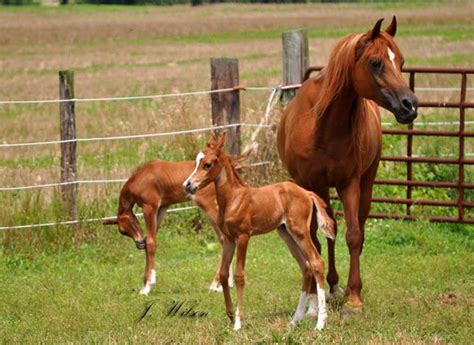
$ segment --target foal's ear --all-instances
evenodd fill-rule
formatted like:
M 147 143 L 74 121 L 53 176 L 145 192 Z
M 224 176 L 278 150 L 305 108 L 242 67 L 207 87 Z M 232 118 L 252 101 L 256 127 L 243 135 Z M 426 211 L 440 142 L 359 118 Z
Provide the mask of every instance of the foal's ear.
M 209 136 L 208 142 L 207 143 L 207 147 L 215 146 L 216 144 L 217 139 L 215 134 L 216 133 L 212 132 L 211 133 Z
M 224 147 L 226 139 L 226 132 L 222 132 L 221 136 L 220 137 L 217 142 L 217 148 L 222 149 Z
M 393 18 L 391 24 L 386 28 L 385 32 L 387 32 L 390 36 L 394 37 L 396 33 L 397 29 L 397 23 L 396 16 L 393 16 Z
M 370 40 L 373 40 L 379 36 L 377 35 L 379 35 L 382 22 L 384 19 L 382 18 L 378 20 L 371 31 L 369 31 L 370 36 Z

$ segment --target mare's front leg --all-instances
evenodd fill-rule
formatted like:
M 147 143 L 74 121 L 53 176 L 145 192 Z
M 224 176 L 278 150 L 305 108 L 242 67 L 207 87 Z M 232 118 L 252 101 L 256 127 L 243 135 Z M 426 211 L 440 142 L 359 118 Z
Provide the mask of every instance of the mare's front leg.
M 361 307 L 363 303 L 361 297 L 361 292 L 362 284 L 360 276 L 360 257 L 363 241 L 363 233 L 360 226 L 359 217 L 360 195 L 360 179 L 358 178 L 352 180 L 349 184 L 341 193 L 344 210 L 344 216 L 347 227 L 346 234 L 346 241 L 348 246 L 350 257 L 350 266 L 346 294 L 348 297 L 346 304 L 352 307 Z
M 232 303 L 228 281 L 229 277 L 229 270 L 234 253 L 235 249 L 235 242 L 228 238 L 229 237 L 224 237 L 223 247 L 222 264 L 220 270 L 220 280 L 223 290 L 226 308 L 226 312 L 229 318 L 233 321 L 234 317 L 233 316 L 233 310 Z
M 149 293 L 156 282 L 155 260 L 156 248 L 156 244 L 157 232 L 159 224 L 166 213 L 166 208 L 162 208 L 157 212 L 158 206 L 144 205 L 143 208 L 144 217 L 147 230 L 146 245 L 146 262 L 144 275 L 143 282 L 144 280 L 144 285 L 139 294 L 146 295 Z
M 245 267 L 245 263 L 248 244 L 249 237 L 250 236 L 246 233 L 240 235 L 237 239 L 237 259 L 236 268 L 235 279 L 237 290 L 237 308 L 235 317 L 234 330 L 237 331 L 241 329 L 241 323 L 243 319 L 243 296 L 245 281 L 245 273 L 244 275 Z

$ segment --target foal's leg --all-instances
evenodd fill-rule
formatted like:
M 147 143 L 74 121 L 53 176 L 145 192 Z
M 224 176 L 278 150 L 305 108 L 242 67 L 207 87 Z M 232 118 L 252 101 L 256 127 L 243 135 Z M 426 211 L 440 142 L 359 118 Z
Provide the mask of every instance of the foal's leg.
M 235 317 L 234 330 L 237 331 L 241 328 L 241 321 L 243 318 L 243 293 L 245 282 L 244 269 L 245 271 L 245 262 L 247 250 L 249 235 L 247 234 L 243 234 L 238 237 L 237 242 L 237 259 L 236 268 L 235 279 L 237 290 L 237 308 Z
M 166 213 L 166 208 L 159 209 L 158 214 L 157 213 L 158 206 L 144 205 L 143 210 L 147 230 L 146 245 L 146 262 L 144 278 L 144 287 L 141 289 L 140 294 L 147 295 L 150 291 L 156 282 L 155 259 L 156 249 L 156 245 L 157 229 L 162 219 Z
M 209 288 L 212 291 L 218 292 L 222 292 L 223 291 L 222 287 L 220 283 L 220 271 L 223 261 L 223 250 L 222 248 L 221 256 L 217 267 L 215 276 Z M 217 225 L 211 218 L 212 217 L 208 217 L 211 224 L 216 233 L 216 235 L 223 249 L 223 237 L 222 233 Z M 229 287 L 233 287 L 234 285 L 234 278 L 232 270 L 232 265 L 230 265 L 229 268 L 229 276 L 228 281 Z
M 307 259 L 307 267 L 311 272 L 316 282 L 318 303 L 318 317 L 316 329 L 323 330 L 327 317 L 326 303 L 324 289 L 324 263 L 312 242 L 308 227 L 305 230 L 305 225 L 294 229 L 291 234 L 294 239 Z
M 306 260 L 300 249 L 293 239 L 287 231 L 284 225 L 280 225 L 277 230 L 280 237 L 284 240 L 288 247 L 292 255 L 299 264 L 303 279 L 302 283 L 302 287 L 299 301 L 292 320 L 290 325 L 296 325 L 303 319 L 304 315 L 304 310 L 307 298 L 309 297 L 308 293 L 311 284 L 314 280 L 310 271 L 306 267 Z
M 331 296 L 340 292 L 340 288 L 338 287 L 339 277 L 336 269 L 335 260 L 335 238 L 334 240 L 327 238 L 328 258 L 328 266 L 327 281 L 329 285 L 329 292 Z M 328 213 L 329 217 L 333 219 L 334 223 L 334 234 L 336 239 L 337 235 L 337 224 L 334 212 L 331 206 L 330 202 L 329 189 L 327 188 L 324 190 L 318 191 L 317 193 L 325 202 L 327 206 L 326 211 Z M 317 248 L 320 254 L 321 254 L 320 248 Z
M 223 249 L 223 235 L 218 225 L 217 226 L 218 212 L 217 205 L 214 194 L 211 198 L 206 194 L 198 194 L 194 200 L 197 206 L 204 212 L 216 234 L 216 236 L 220 243 Z M 209 287 L 211 291 L 219 292 L 223 291 L 222 287 L 220 283 L 220 269 L 222 265 L 223 257 L 223 252 L 222 250 L 220 259 L 216 269 L 216 272 L 214 278 Z M 232 287 L 234 286 L 234 279 L 232 271 L 232 265 L 230 266 L 229 281 L 229 286 Z
M 229 269 L 234 254 L 235 248 L 235 242 L 224 236 L 222 263 L 220 270 L 220 280 L 223 290 L 226 307 L 226 312 L 231 321 L 234 319 L 233 312 L 232 302 L 230 292 L 228 281 L 229 277 Z

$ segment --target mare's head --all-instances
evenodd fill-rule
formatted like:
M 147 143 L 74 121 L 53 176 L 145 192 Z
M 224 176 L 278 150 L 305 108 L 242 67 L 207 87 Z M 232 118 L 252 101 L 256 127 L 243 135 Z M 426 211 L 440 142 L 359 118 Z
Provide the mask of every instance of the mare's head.
M 213 136 L 209 139 L 206 149 L 198 153 L 196 157 L 196 163 L 195 168 L 191 174 L 183 183 L 183 187 L 188 194 L 194 194 L 201 188 L 203 188 L 218 178 L 221 172 L 224 167 L 225 161 L 228 157 L 226 156 L 224 147 L 225 143 L 225 131 L 221 136 L 217 138 Z
M 417 117 L 418 99 L 408 86 L 403 78 L 401 71 L 404 61 L 403 55 L 394 39 L 397 29 L 396 16 L 391 23 L 383 32 L 381 26 L 383 19 L 378 20 L 374 27 L 365 34 L 348 36 L 341 40 L 333 52 L 327 68 L 327 75 L 334 75 L 333 84 L 340 83 L 351 83 L 357 94 L 361 97 L 375 101 L 380 106 L 388 110 L 394 114 L 398 122 L 404 124 L 410 123 Z

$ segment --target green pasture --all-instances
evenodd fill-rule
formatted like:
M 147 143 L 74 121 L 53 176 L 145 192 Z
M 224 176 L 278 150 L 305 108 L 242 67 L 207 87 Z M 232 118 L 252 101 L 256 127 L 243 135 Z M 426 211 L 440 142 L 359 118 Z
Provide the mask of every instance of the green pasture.
M 158 235 L 157 285 L 148 297 L 140 296 L 145 256 L 113 227 L 105 227 L 95 222 L 70 227 L 62 226 L 0 231 L 0 343 L 216 343 L 471 344 L 474 300 L 474 233 L 472 225 L 436 224 L 426 222 L 427 216 L 458 216 L 455 208 L 412 206 L 412 213 L 420 217 L 418 222 L 368 220 L 362 263 L 364 309 L 357 314 L 343 306 L 343 300 L 331 300 L 327 328 L 321 333 L 314 331 L 315 320 L 306 320 L 293 330 L 288 325 L 299 298 L 300 272 L 285 246 L 276 234 L 253 238 L 249 247 L 244 328 L 235 334 L 225 314 L 223 295 L 207 291 L 217 264 L 220 247 L 204 216 L 195 210 L 168 214 Z M 337 38 L 349 33 L 367 31 L 379 17 L 389 18 L 396 13 L 399 19 L 397 38 L 405 56 L 406 66 L 473 67 L 474 57 L 472 50 L 474 33 L 472 3 L 468 1 L 402 2 L 397 3 L 269 5 L 224 4 L 193 9 L 188 6 L 150 7 L 76 5 L 63 7 L 0 7 L 0 100 L 57 98 L 58 70 L 74 69 L 76 97 L 133 96 L 209 89 L 209 58 L 231 56 L 239 58 L 240 84 L 250 86 L 269 86 L 281 84 L 281 31 L 302 27 L 308 28 L 311 64 L 324 65 Z M 208 96 L 177 99 L 76 103 L 77 137 L 84 138 L 162 132 L 207 127 L 210 123 L 210 100 Z M 78 179 L 126 179 L 136 166 L 152 159 L 189 160 L 206 144 L 207 132 L 201 134 L 105 142 L 77 143 Z M 0 187 L 40 184 L 59 181 L 60 149 L 57 145 L 22 148 L 0 148 Z M 0 105 L 0 143 L 30 142 L 59 139 L 58 105 Z M 66 220 L 58 189 L 0 192 L 0 226 L 58 222 Z M 270 117 L 273 128 L 258 135 L 260 149 L 248 162 L 272 161 L 270 165 L 247 168 L 243 177 L 255 186 L 290 178 L 280 164 L 275 147 L 275 129 L 282 110 L 277 106 Z M 79 185 L 78 214 L 83 219 L 115 215 L 121 183 Z M 413 154 L 431 157 L 456 157 L 460 146 L 457 138 L 415 137 Z M 270 92 L 241 92 L 241 118 L 244 123 L 260 123 Z M 458 121 L 459 110 L 421 109 L 414 128 L 458 131 L 458 124 L 441 127 L 421 123 Z M 414 180 L 458 181 L 457 165 L 413 164 Z M 345 242 L 345 226 L 340 218 L 336 254 L 341 288 L 346 286 L 349 256 Z M 460 77 L 417 74 L 416 87 L 460 87 Z M 458 200 L 457 189 L 413 188 L 413 197 L 421 199 Z M 405 163 L 381 163 L 378 178 L 405 179 L 407 173 Z M 384 136 L 383 155 L 405 155 L 406 138 L 398 136 Z M 207 316 L 198 318 L 165 315 L 174 300 L 182 302 Z M 420 90 L 419 99 L 427 101 L 459 101 L 458 93 Z M 406 187 L 374 186 L 374 196 L 406 198 Z M 405 212 L 405 205 L 373 204 L 373 212 Z M 386 128 L 402 128 L 389 113 L 381 112 Z M 474 139 L 465 138 L 466 159 L 474 158 Z M 465 182 L 474 182 L 474 167 L 465 165 Z M 243 144 L 247 143 L 253 129 L 241 128 Z M 474 202 L 474 191 L 465 190 L 465 200 Z M 474 111 L 466 110 L 466 121 L 474 121 Z M 474 217 L 474 210 L 465 209 L 467 217 Z M 326 261 L 326 244 L 323 240 L 323 254 Z M 468 87 L 474 87 L 474 82 L 468 77 Z M 474 130 L 470 123 L 465 130 Z
M 119 235 L 117 230 L 95 225 L 86 225 L 79 228 L 55 228 L 18 232 L 8 232 L 1 247 L 0 270 L 2 281 L 0 288 L 0 335 L 4 343 L 258 343 L 440 343 L 469 344 L 472 337 L 474 283 L 473 232 L 468 226 L 387 221 L 369 221 L 362 261 L 365 306 L 362 312 L 353 314 L 336 300 L 330 303 L 327 327 L 322 333 L 314 331 L 315 320 L 305 320 L 300 326 L 293 329 L 288 325 L 297 302 L 300 284 L 299 271 L 284 244 L 276 234 L 253 238 L 250 242 L 246 273 L 245 312 L 244 328 L 235 334 L 226 316 L 222 294 L 207 291 L 217 263 L 219 249 L 211 229 L 205 222 L 202 229 L 192 228 L 190 220 L 197 215 L 194 210 L 183 213 L 169 215 L 160 231 L 157 259 L 158 284 L 148 297 L 138 295 L 144 261 L 143 253 L 137 251 L 131 241 Z M 348 258 L 342 225 L 337 243 L 337 264 L 343 288 L 347 280 Z M 207 317 L 197 318 L 166 315 L 173 301 L 184 301 L 188 306 L 195 301 L 195 311 L 208 313 Z M 149 306 L 149 311 L 141 321 L 137 321 Z

